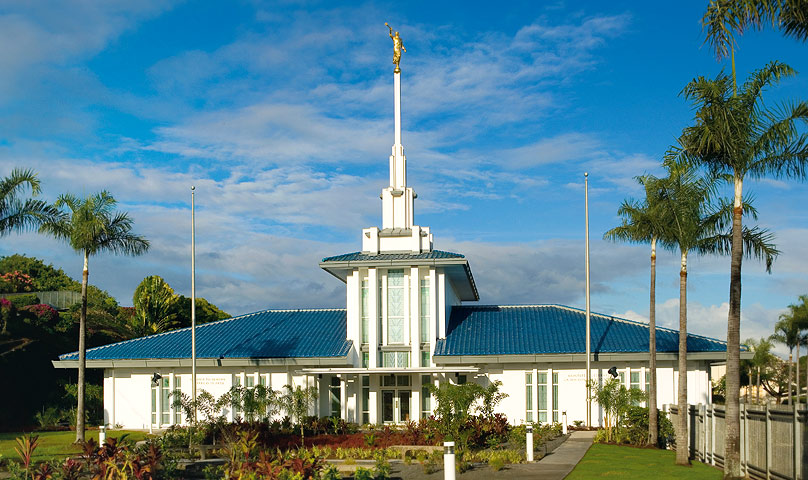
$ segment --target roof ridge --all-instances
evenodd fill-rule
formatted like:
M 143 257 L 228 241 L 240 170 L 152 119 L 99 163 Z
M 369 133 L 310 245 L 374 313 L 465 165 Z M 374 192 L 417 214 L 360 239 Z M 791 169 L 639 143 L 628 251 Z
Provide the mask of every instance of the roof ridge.
M 510 308 L 520 308 L 539 307 L 543 308 L 550 307 L 559 308 L 575 312 L 585 313 L 584 309 L 557 304 L 535 304 L 513 305 L 495 305 L 460 305 L 459 308 L 482 308 L 487 307 Z M 625 323 L 643 326 L 650 329 L 650 324 L 648 323 L 623 318 L 618 316 L 605 314 L 596 312 L 589 312 L 592 315 Z M 691 336 L 713 342 L 722 345 L 727 345 L 728 342 L 703 335 L 687 332 L 687 336 Z M 672 328 L 660 326 L 655 326 L 656 329 L 678 334 L 678 330 Z

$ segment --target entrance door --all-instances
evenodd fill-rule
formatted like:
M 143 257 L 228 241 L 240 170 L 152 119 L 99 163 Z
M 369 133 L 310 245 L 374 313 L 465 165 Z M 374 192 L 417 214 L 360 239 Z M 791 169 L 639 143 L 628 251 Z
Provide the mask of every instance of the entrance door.
M 411 391 L 407 390 L 382 390 L 382 421 L 385 423 L 404 423 L 410 420 Z
M 399 390 L 398 393 L 398 402 L 397 423 L 404 423 L 410 421 L 410 409 L 411 391 Z
M 382 390 L 382 421 L 385 423 L 395 423 L 395 404 L 394 406 L 395 390 Z

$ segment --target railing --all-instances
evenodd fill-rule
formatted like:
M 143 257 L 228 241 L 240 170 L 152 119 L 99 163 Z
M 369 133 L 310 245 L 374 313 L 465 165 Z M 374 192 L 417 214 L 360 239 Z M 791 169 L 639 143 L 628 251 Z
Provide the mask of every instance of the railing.
M 0 298 L 10 298 L 15 296 L 28 295 L 34 295 L 38 298 L 40 303 L 49 305 L 58 310 L 65 310 L 77 303 L 81 303 L 81 296 L 80 292 L 61 290 L 63 291 L 40 291 L 16 293 L 6 293 L 0 294 Z
M 775 479 L 808 480 L 808 450 L 805 445 L 808 441 L 808 411 L 803 407 L 795 413 L 794 408 L 789 406 L 770 407 L 746 405 L 742 404 L 740 412 L 741 430 L 741 462 L 742 474 L 758 479 Z M 720 466 L 724 465 L 725 409 L 722 405 L 688 405 L 688 444 L 691 458 L 711 465 Z M 677 405 L 667 405 L 663 408 L 668 411 L 672 422 L 677 426 L 678 410 Z

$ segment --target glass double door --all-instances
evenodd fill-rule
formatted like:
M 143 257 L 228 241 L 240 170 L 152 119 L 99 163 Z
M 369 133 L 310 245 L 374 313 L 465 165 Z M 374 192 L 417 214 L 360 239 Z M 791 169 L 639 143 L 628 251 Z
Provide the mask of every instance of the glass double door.
M 410 421 L 411 390 L 393 389 L 382 389 L 382 421 L 385 423 L 404 423 Z

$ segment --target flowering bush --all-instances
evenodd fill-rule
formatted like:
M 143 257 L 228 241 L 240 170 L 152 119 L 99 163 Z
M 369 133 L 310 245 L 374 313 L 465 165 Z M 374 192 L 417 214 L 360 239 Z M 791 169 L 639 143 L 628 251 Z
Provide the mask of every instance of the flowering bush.
M 14 317 L 15 313 L 15 308 L 11 301 L 5 298 L 0 298 L 0 333 L 7 333 L 8 322 Z
M 19 271 L 14 271 L 1 275 L 0 276 L 0 291 L 4 293 L 14 293 L 29 292 L 33 290 L 34 286 L 32 278 L 28 275 Z
M 47 326 L 56 324 L 59 320 L 59 315 L 57 311 L 49 305 L 43 304 L 36 304 L 23 307 L 22 310 L 32 313 L 32 319 L 34 324 L 38 326 Z

